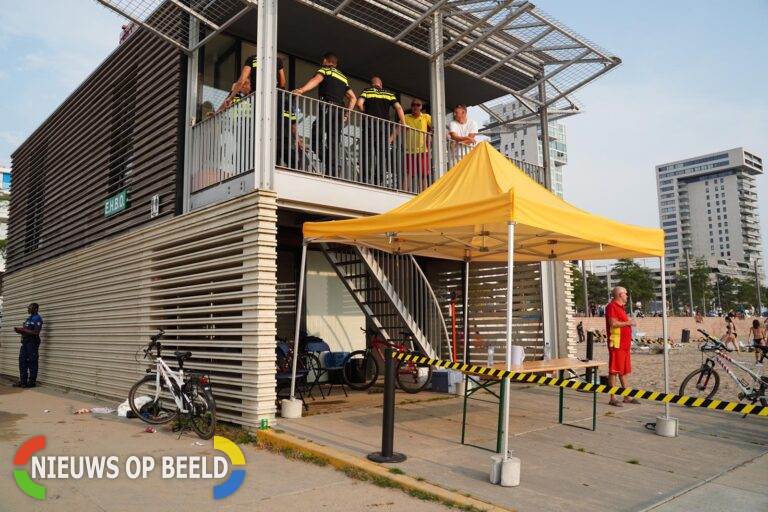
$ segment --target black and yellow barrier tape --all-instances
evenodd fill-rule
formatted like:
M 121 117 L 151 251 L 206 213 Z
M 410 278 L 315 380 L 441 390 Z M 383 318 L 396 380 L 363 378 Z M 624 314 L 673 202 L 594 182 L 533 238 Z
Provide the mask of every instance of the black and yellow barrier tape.
M 650 344 L 663 345 L 663 341 L 659 339 L 641 338 L 633 338 L 631 341 L 635 343 L 644 344 Z M 599 341 L 605 341 L 608 337 L 604 334 L 599 332 L 593 332 L 594 338 Z M 675 344 L 671 342 L 670 346 L 674 346 Z
M 561 379 L 529 373 L 510 371 L 437 359 L 432 359 L 419 354 L 399 352 L 393 352 L 393 358 L 420 364 L 426 364 L 437 367 L 456 370 L 472 374 L 492 377 L 498 379 L 508 379 L 521 382 L 574 389 L 580 391 L 614 395 L 680 405 L 768 417 L 768 407 L 756 405 L 701 398 L 696 398 L 682 395 L 603 385 L 568 379 Z

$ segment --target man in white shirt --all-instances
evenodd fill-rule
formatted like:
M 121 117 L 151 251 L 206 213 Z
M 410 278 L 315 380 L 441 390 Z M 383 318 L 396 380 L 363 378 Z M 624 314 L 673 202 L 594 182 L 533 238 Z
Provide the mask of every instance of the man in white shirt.
M 469 152 L 476 143 L 476 138 L 478 131 L 475 121 L 467 119 L 467 109 L 466 105 L 460 104 L 453 109 L 453 119 L 449 126 L 449 137 L 451 141 L 453 161 L 450 165 L 455 165 L 464 156 Z

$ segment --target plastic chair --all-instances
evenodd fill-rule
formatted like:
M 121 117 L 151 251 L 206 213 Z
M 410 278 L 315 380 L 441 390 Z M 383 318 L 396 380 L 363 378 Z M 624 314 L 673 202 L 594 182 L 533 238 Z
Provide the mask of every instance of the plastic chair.
M 326 395 L 323 391 L 322 386 L 321 377 L 325 375 L 329 375 L 329 385 L 327 395 L 330 395 L 333 386 L 336 385 L 330 377 L 331 372 L 338 372 L 343 370 L 342 362 L 348 353 L 344 352 L 331 352 L 328 344 L 320 338 L 314 337 L 307 337 L 307 341 L 304 345 L 304 351 L 318 355 L 325 352 L 325 356 L 321 360 L 324 366 L 319 369 L 316 374 L 315 379 L 310 388 L 310 392 L 316 385 L 324 399 Z M 346 396 L 348 396 L 343 382 L 343 376 L 339 375 L 338 382 Z
M 291 398 L 289 394 L 281 396 L 280 391 L 284 389 L 290 390 L 292 372 L 291 363 L 291 351 L 290 346 L 285 343 L 278 342 L 276 346 L 276 398 L 279 399 Z M 297 368 L 296 375 L 296 383 L 295 390 L 302 402 L 304 409 L 308 411 L 308 406 L 304 398 L 302 388 L 307 389 L 307 380 L 308 370 Z M 280 368 L 281 361 L 287 363 L 284 368 Z

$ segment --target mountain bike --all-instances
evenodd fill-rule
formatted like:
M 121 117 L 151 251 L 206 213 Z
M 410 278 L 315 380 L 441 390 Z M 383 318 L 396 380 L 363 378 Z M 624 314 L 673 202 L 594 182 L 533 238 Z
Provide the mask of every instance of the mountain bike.
M 365 390 L 369 388 L 377 381 L 379 374 L 379 365 L 377 357 L 385 362 L 385 349 L 389 348 L 402 353 L 414 352 L 412 335 L 408 332 L 403 332 L 407 339 L 408 345 L 397 343 L 383 339 L 376 331 L 361 328 L 362 331 L 371 336 L 371 340 L 366 349 L 352 352 L 342 362 L 342 374 L 346 385 L 355 390 Z M 425 363 L 416 363 L 412 361 L 397 360 L 396 365 L 396 382 L 403 391 L 410 393 L 416 393 L 426 388 L 431 381 L 432 373 L 432 367 Z
M 159 341 L 165 332 L 160 330 L 143 349 L 137 350 L 137 363 L 139 350 L 144 352 L 144 359 L 154 357 L 155 370 L 147 368 L 147 375 L 133 385 L 129 393 L 128 401 L 131 409 L 142 421 L 154 425 L 165 424 L 175 419 L 181 414 L 185 414 L 192 428 L 201 439 L 208 439 L 213 437 L 216 425 L 216 405 L 211 389 L 209 375 L 192 372 L 186 374 L 183 368 L 184 362 L 191 358 L 191 352 L 173 352 L 178 364 L 178 371 L 172 370 L 162 358 L 162 345 Z M 156 350 L 156 357 L 151 353 Z
M 747 400 L 754 404 L 759 401 L 762 406 L 768 405 L 768 399 L 766 399 L 766 390 L 768 386 L 768 377 L 762 375 L 762 366 L 757 366 L 753 369 L 749 368 L 745 362 L 735 360 L 725 353 L 731 351 L 720 340 L 710 335 L 702 329 L 697 330 L 704 335 L 704 339 L 699 348 L 702 352 L 702 366 L 688 375 L 683 381 L 678 394 L 698 398 L 711 399 L 719 389 L 720 381 L 720 376 L 715 369 L 717 365 L 724 370 L 726 374 L 732 378 L 740 390 L 738 400 Z M 768 347 L 755 345 L 755 350 L 761 350 L 760 364 L 766 359 Z M 737 378 L 728 362 L 746 373 L 748 377 Z M 708 351 L 711 355 L 705 356 Z

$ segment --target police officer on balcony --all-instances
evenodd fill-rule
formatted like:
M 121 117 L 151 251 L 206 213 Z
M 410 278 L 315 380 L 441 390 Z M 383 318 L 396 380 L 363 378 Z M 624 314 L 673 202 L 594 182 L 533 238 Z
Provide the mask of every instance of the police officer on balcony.
M 15 387 L 30 388 L 35 388 L 38 370 L 39 348 L 41 342 L 39 336 L 43 323 L 42 317 L 38 314 L 39 306 L 37 303 L 33 303 L 28 306 L 29 316 L 22 327 L 15 327 L 14 331 L 21 335 L 21 347 L 19 357 L 20 380 L 12 386 Z
M 256 56 L 252 54 L 245 62 L 238 79 L 234 84 L 229 95 L 224 101 L 219 110 L 220 111 L 228 107 L 234 98 L 245 96 L 256 90 L 256 82 L 258 65 Z M 284 64 L 281 58 L 277 57 L 276 61 L 276 86 L 280 89 L 284 90 L 286 86 L 286 79 L 284 69 Z M 278 94 L 280 98 L 282 94 L 279 90 Z
M 358 108 L 369 116 L 363 116 L 362 125 L 361 167 L 364 182 L 379 185 L 386 179 L 387 173 L 391 172 L 392 156 L 389 151 L 389 145 L 393 142 L 395 134 L 394 126 L 390 122 L 390 109 L 394 108 L 401 124 L 405 124 L 404 112 L 394 93 L 383 88 L 382 78 L 374 75 L 371 79 L 371 86 L 362 91 L 357 102 Z
M 338 58 L 334 53 L 328 52 L 323 56 L 322 65 L 311 79 L 303 86 L 292 92 L 301 96 L 319 86 L 319 95 L 324 104 L 320 107 L 317 119 L 313 124 L 313 133 L 312 148 L 324 164 L 327 173 L 334 176 L 338 175 L 337 164 L 343 126 L 349 118 L 349 112 L 355 107 L 356 97 L 349 85 L 349 79 L 337 68 Z

